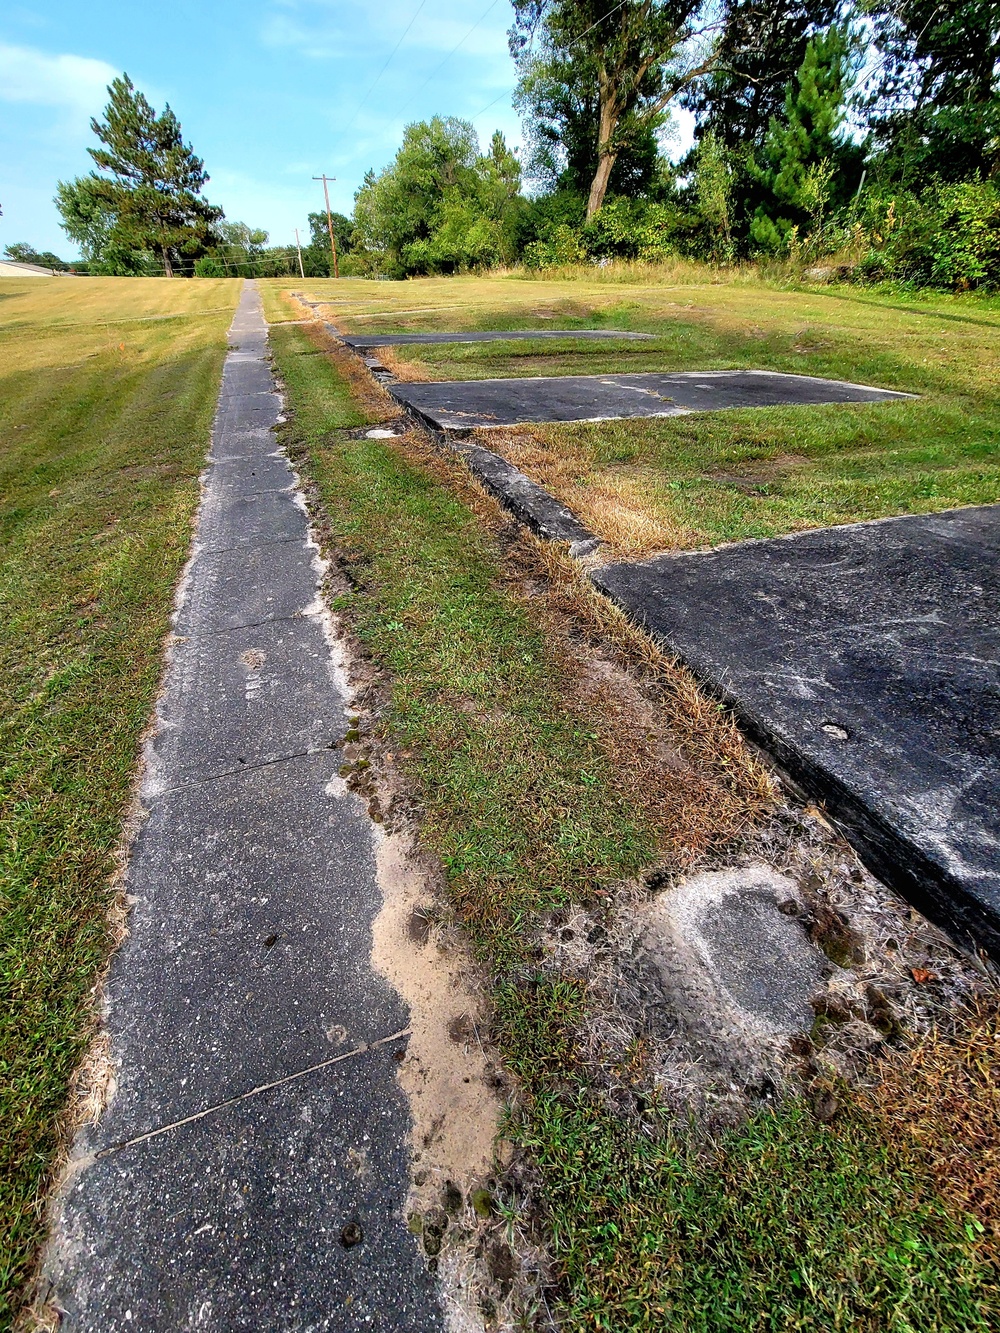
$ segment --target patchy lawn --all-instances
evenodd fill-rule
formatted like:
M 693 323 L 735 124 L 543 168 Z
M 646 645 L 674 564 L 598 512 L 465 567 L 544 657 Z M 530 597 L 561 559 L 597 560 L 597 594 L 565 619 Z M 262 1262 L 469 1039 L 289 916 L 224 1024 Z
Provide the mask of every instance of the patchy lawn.
M 404 379 L 461 379 L 512 376 L 758 368 L 843 379 L 920 394 L 918 402 L 737 410 L 663 419 L 576 423 L 483 431 L 481 437 L 556 495 L 623 555 L 771 536 L 804 528 L 1000 501 L 1000 304 L 994 299 L 940 296 L 915 298 L 845 286 L 789 290 L 741 275 L 728 282 L 692 282 L 699 272 L 680 271 L 686 282 L 637 285 L 613 280 L 431 279 L 398 283 L 304 283 L 313 299 L 332 301 L 325 311 L 345 332 L 485 328 L 603 327 L 652 332 L 654 342 L 457 344 L 388 349 L 379 355 Z M 276 284 L 268 301 L 279 302 Z
M 41 1211 L 72 1074 L 92 1030 L 91 994 L 112 947 L 110 883 L 143 733 L 155 699 L 174 588 L 186 557 L 229 326 L 240 283 L 76 278 L 4 282 L 0 288 L 0 489 L 2 493 L 0 591 L 0 790 L 5 828 L 0 860 L 0 1066 L 3 1072 L 0 1110 L 0 1328 L 9 1326 L 41 1232 Z
M 543 1239 L 551 1259 L 553 1318 L 564 1328 L 606 1330 L 928 1330 L 987 1330 L 1000 1320 L 995 1233 L 979 1204 L 992 1196 L 968 1156 L 961 1190 L 939 1187 L 954 1133 L 926 1122 L 920 1135 L 902 1134 L 879 1101 L 841 1087 L 837 1114 L 821 1114 L 801 1095 L 761 1105 L 744 1122 L 706 1132 L 670 1114 L 643 1081 L 640 1042 L 617 1067 L 618 1091 L 595 1084 L 580 1037 L 588 990 L 580 977 L 545 966 L 541 940 L 577 905 L 611 916 L 633 886 L 725 856 L 767 822 L 776 800 L 768 780 L 723 713 L 693 690 L 689 680 L 581 592 L 564 565 L 510 525 L 455 464 L 414 434 L 388 441 L 363 438 L 356 426 L 392 412 L 373 395 L 351 400 L 352 362 L 317 354 L 323 342 L 297 328 L 278 328 L 271 339 L 292 414 L 284 439 L 319 499 L 318 518 L 351 586 L 336 604 L 377 671 L 381 695 L 369 741 L 392 749 L 422 807 L 424 839 L 444 863 L 451 909 L 467 931 L 489 984 L 494 1040 L 515 1080 L 508 1130 L 521 1156 L 504 1207 L 512 1233 Z M 595 669 L 602 663 L 653 689 L 658 708 L 640 724 L 613 689 L 594 688 Z M 966 1105 L 974 1117 L 996 1078 L 996 1051 L 985 1038 L 973 1047 L 986 1077 L 969 1077 Z M 943 1038 L 933 1048 L 937 1068 L 967 1059 Z M 361 283 L 337 287 L 352 296 Z

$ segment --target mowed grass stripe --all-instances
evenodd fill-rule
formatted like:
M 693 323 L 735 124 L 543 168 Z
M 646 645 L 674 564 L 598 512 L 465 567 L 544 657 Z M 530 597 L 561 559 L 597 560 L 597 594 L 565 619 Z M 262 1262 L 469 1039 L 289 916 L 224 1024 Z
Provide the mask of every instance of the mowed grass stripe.
M 0 329 L 23 323 L 32 329 L 7 343 L 0 375 L 0 679 L 0 793 L 4 831 L 0 856 L 0 1122 L 0 1329 L 10 1324 L 41 1233 L 41 1206 L 71 1075 L 89 1037 L 92 989 L 110 950 L 108 887 L 144 729 L 152 712 L 175 585 L 189 549 L 191 528 L 238 282 L 82 279 L 5 285 L 0 290 Z M 108 337 L 108 321 L 205 310 L 204 318 L 151 322 Z M 76 328 L 58 328 L 72 314 Z

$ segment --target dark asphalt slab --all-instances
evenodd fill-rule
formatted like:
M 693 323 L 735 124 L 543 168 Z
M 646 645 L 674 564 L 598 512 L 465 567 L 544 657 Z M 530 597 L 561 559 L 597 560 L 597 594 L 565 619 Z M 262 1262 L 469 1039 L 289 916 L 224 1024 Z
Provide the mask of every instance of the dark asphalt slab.
M 594 340 L 647 340 L 656 336 L 648 333 L 614 330 L 564 330 L 543 329 L 529 330 L 362 334 L 343 334 L 333 330 L 345 344 L 356 349 L 363 349 L 397 345 L 467 343 L 528 340 L 560 340 L 571 339 Z
M 594 582 L 734 708 L 743 726 L 814 796 L 826 802 L 874 872 L 967 944 L 971 938 L 1000 958 L 1000 505 L 832 528 L 700 553 L 662 556 L 639 564 L 611 564 L 593 573 Z
M 418 413 L 437 430 L 452 430 L 535 422 L 594 420 L 653 417 L 738 408 L 837 403 L 866 403 L 909 398 L 913 395 L 837 381 L 757 370 L 518 378 L 446 382 L 395 383 L 388 387 L 397 400 Z
M 443 1326 L 435 1285 L 405 1220 L 410 1114 L 395 1073 L 406 1046 L 407 1012 L 401 999 L 371 964 L 372 923 L 381 906 L 372 822 L 338 774 L 347 722 L 344 688 L 333 663 L 318 588 L 320 570 L 290 469 L 270 430 L 281 414 L 266 358 L 266 332 L 256 291 L 247 286 L 234 320 L 194 552 L 180 607 L 141 796 L 146 815 L 130 857 L 126 886 L 132 906 L 128 938 L 113 963 L 104 994 L 117 1082 L 100 1121 L 79 1133 L 57 1205 L 43 1272 L 67 1333 L 175 1333 L 179 1330 L 437 1330 Z

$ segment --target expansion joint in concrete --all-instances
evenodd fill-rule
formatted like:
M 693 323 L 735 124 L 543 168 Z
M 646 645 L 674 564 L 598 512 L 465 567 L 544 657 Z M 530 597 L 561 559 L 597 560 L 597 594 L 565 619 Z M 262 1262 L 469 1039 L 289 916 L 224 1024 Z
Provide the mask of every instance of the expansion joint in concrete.
M 76 1164 L 77 1168 L 89 1161 L 96 1161 L 191 1124 L 269 1091 L 291 1084 L 332 1066 L 358 1058 L 378 1048 L 409 1037 L 412 1030 L 408 1027 L 297 1071 L 293 1073 L 257 1086 L 243 1093 L 216 1103 L 190 1115 L 167 1123 L 145 1133 L 107 1146 Z

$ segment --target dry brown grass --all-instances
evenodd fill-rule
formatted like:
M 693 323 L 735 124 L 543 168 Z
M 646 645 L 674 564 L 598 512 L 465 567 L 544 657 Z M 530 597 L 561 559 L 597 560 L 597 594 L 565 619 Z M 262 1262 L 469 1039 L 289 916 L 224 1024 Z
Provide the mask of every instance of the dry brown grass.
M 375 355 L 398 380 L 405 382 L 430 382 L 436 378 L 429 366 L 406 359 L 405 353 L 401 353 L 398 347 L 386 346 L 376 349 Z
M 513 428 L 493 428 L 478 433 L 479 442 L 500 454 L 566 504 L 588 528 L 597 533 L 616 556 L 635 558 L 665 549 L 688 549 L 703 543 L 700 533 L 661 514 L 650 513 L 648 501 L 649 482 L 655 480 L 655 469 L 634 465 L 621 469 L 610 467 L 595 471 L 591 460 L 564 432 L 559 434 L 556 446 L 545 436 L 553 434 L 550 429 L 525 426 Z
M 700 689 L 689 671 L 660 652 L 649 636 L 595 589 L 564 550 L 518 527 L 498 502 L 483 489 L 459 458 L 444 454 L 425 432 L 414 431 L 387 443 L 459 495 L 498 540 L 501 573 L 507 588 L 522 601 L 532 622 L 543 628 L 561 670 L 563 696 L 581 715 L 581 723 L 594 730 L 614 772 L 616 788 L 655 826 L 661 864 L 673 872 L 683 871 L 711 849 L 717 852 L 751 832 L 774 806 L 778 791 L 773 777 L 745 741 L 729 713 Z
M 942 1199 L 956 1211 L 973 1215 L 984 1228 L 984 1245 L 1000 1261 L 1000 993 L 979 1001 L 951 1032 L 934 1031 L 885 1068 L 885 1076 L 868 1095 L 889 1136 L 910 1141 L 929 1164 Z

